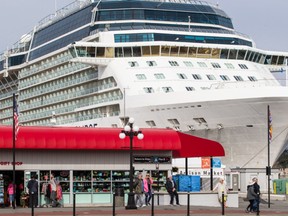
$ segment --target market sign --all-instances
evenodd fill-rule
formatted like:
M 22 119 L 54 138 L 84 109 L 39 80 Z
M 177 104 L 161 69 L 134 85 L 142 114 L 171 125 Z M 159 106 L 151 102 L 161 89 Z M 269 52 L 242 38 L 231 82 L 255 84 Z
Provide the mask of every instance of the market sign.
M 171 163 L 171 157 L 159 156 L 153 156 L 149 157 L 141 156 L 134 156 L 133 160 L 135 164 L 136 163 Z

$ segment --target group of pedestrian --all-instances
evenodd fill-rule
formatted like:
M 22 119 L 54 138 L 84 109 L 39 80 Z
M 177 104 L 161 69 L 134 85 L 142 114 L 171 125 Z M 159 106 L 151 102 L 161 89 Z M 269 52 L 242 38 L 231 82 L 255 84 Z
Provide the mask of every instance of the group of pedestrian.
M 153 180 L 148 173 L 147 173 L 145 178 L 143 179 L 142 173 L 139 173 L 136 178 L 133 186 L 135 194 L 135 202 L 137 207 L 144 207 L 150 205 L 150 201 L 152 197 L 152 188 Z M 145 199 L 145 203 L 144 201 Z
M 152 193 L 153 189 L 152 188 L 153 180 L 150 176 L 148 172 L 143 180 L 143 178 L 142 173 L 138 173 L 137 177 L 134 182 L 133 189 L 134 187 L 135 199 L 136 207 L 144 207 L 150 205 L 151 205 L 150 202 L 152 197 Z M 176 183 L 174 179 L 173 180 L 171 175 L 167 178 L 166 185 L 165 184 L 166 188 L 170 196 L 170 205 L 174 205 L 174 197 L 176 201 L 176 205 L 180 206 L 178 193 L 177 192 L 177 187 Z
M 260 195 L 260 187 L 258 183 L 258 180 L 255 176 L 250 183 L 249 181 L 249 183 L 247 187 L 247 199 L 249 200 L 249 204 L 246 208 L 246 213 L 256 212 L 259 211 Z

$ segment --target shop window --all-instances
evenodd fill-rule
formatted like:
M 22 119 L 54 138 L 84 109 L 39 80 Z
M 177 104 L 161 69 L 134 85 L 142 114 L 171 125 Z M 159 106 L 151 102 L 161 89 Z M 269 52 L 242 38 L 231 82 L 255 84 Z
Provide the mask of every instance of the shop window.
M 73 171 L 73 192 L 77 192 L 75 193 L 82 192 L 90 192 L 92 191 L 91 184 L 91 171 Z
M 109 171 L 92 171 L 93 189 L 92 187 L 93 192 L 99 193 L 97 192 L 111 192 L 111 172 Z
M 51 174 L 53 174 L 56 181 L 61 185 L 63 193 L 64 192 L 69 192 L 70 190 L 70 182 L 69 184 L 70 178 L 70 172 L 68 170 L 64 170 L 62 171 L 51 171 Z
M 113 190 L 116 188 L 123 188 L 125 192 L 129 192 L 129 171 L 112 171 L 112 186 Z
M 168 175 L 168 172 L 167 171 L 157 170 L 152 170 L 151 173 L 151 177 L 153 178 L 153 182 L 152 187 L 154 191 L 164 191 L 166 190 L 165 185 Z

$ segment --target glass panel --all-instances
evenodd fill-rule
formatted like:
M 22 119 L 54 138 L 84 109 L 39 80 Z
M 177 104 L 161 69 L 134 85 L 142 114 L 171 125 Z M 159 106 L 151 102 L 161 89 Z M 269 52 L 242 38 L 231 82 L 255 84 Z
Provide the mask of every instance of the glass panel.
M 283 65 L 284 63 L 284 56 L 279 56 L 278 60 L 277 65 Z
M 159 56 L 160 48 L 160 46 L 151 46 L 151 54 L 155 56 Z
M 171 52 L 171 56 L 178 56 L 179 47 L 178 46 L 175 46 L 171 47 L 170 54 Z
M 93 192 L 110 192 L 111 190 L 111 175 L 110 171 L 93 171 L 92 180 L 93 178 Z
M 132 57 L 132 52 L 131 47 L 123 47 L 124 53 L 124 57 Z
M 132 47 L 133 55 L 135 57 L 141 56 L 141 47 Z
M 142 49 L 143 56 L 150 56 L 151 55 L 150 50 L 150 46 L 143 46 Z
M 105 57 L 105 48 L 103 47 L 97 47 L 96 57 Z
M 187 57 L 188 49 L 188 47 L 180 47 L 180 49 L 179 56 L 183 57 Z
M 211 48 L 198 48 L 198 50 L 197 57 L 204 58 L 210 58 L 212 50 Z
M 212 52 L 212 58 L 220 58 L 220 49 L 213 49 Z
M 96 49 L 95 47 L 87 47 L 87 52 L 89 57 L 95 57 L 95 53 Z
M 272 60 L 271 64 L 274 65 L 276 65 L 278 57 L 279 56 L 272 56 Z
M 123 57 L 123 51 L 122 47 L 116 47 L 115 50 L 115 57 Z
M 239 50 L 238 53 L 237 59 L 240 60 L 244 60 L 246 52 L 246 50 Z
M 236 59 L 237 54 L 237 50 L 230 50 L 229 55 L 229 59 Z
M 196 47 L 189 47 L 188 53 L 188 57 L 196 57 L 197 49 Z
M 91 171 L 73 171 L 73 192 L 90 192 L 92 191 L 91 186 Z
M 161 55 L 164 56 L 169 56 L 170 50 L 170 46 L 161 46 Z
M 113 58 L 114 56 L 114 48 L 108 47 L 106 47 L 105 50 L 105 54 L 107 58 Z
M 227 59 L 228 58 L 228 54 L 229 50 L 227 49 L 222 49 L 221 52 L 220 58 L 223 59 Z

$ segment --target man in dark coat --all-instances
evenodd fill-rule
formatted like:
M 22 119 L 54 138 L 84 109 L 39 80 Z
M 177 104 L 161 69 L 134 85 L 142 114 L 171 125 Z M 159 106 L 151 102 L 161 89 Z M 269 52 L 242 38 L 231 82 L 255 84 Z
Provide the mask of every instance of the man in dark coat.
M 179 202 L 179 197 L 177 191 L 177 187 L 176 183 L 172 178 L 172 176 L 170 176 L 167 178 L 166 187 L 168 194 L 169 192 L 170 198 L 170 205 L 173 205 L 174 200 L 174 196 L 176 199 L 176 205 L 180 205 Z
M 29 207 L 32 208 L 32 206 L 37 207 L 38 205 L 38 182 L 39 181 L 35 180 L 35 176 L 33 175 L 32 175 L 30 180 L 28 182 L 27 187 L 29 190 Z

